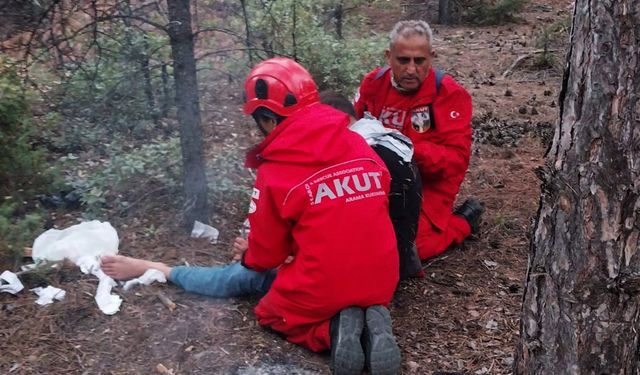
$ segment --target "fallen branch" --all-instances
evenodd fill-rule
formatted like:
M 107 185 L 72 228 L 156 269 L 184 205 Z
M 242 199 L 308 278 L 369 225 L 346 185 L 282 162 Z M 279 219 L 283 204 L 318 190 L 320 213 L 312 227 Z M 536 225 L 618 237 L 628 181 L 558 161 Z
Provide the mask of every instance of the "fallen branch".
M 526 54 L 528 55 L 523 55 L 519 56 L 516 59 L 506 71 L 502 74 L 502 78 L 504 78 L 508 77 L 519 64 L 526 59 L 530 58 L 533 54 Z
M 531 57 L 536 54 L 543 53 L 553 53 L 558 51 L 556 50 L 549 50 L 539 49 L 541 50 L 536 50 L 528 52 L 527 54 L 518 56 L 508 69 L 502 74 L 502 78 L 505 78 L 512 74 L 513 70 L 517 67 L 525 60 Z
M 54 262 L 48 261 L 41 261 L 29 268 L 15 273 L 16 276 L 24 275 L 24 274 L 42 271 L 46 272 L 52 270 L 52 269 L 57 270 L 63 265 L 64 261 L 58 261 Z
M 174 375 L 174 373 L 173 369 L 169 369 L 161 363 L 159 363 L 156 367 L 156 369 L 159 374 L 166 375 Z
M 171 311 L 173 311 L 177 308 L 176 304 L 163 293 L 160 291 L 156 293 L 157 298 Z

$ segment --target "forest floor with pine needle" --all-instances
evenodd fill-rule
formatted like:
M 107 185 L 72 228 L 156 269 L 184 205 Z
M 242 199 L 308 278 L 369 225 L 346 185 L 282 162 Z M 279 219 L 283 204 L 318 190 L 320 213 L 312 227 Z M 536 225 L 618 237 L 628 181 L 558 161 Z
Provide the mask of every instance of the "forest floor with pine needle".
M 539 202 L 539 182 L 533 170 L 541 165 L 556 122 L 565 45 L 554 43 L 555 68 L 540 68 L 544 48 L 536 43 L 544 29 L 571 17 L 571 1 L 530 1 L 519 23 L 495 27 L 435 26 L 436 65 L 463 84 L 474 98 L 474 141 L 472 161 L 457 201 L 474 196 L 485 202 L 487 210 L 478 236 L 424 263 L 425 278 L 401 282 L 390 307 L 394 330 L 402 351 L 402 374 L 430 374 L 437 371 L 468 374 L 510 374 L 519 333 L 519 317 L 532 225 Z M 64 300 L 45 307 L 34 304 L 33 293 L 0 294 L 0 372 L 20 374 L 66 373 L 71 374 L 329 374 L 329 355 L 312 353 L 258 327 L 252 312 L 258 298 L 213 299 L 186 293 L 173 285 L 155 284 L 128 292 L 116 289 L 124 300 L 118 313 L 110 317 L 101 313 L 93 300 L 97 279 L 83 274 L 74 266 L 66 265 L 60 270 L 47 274 L 45 282 L 68 291 Z M 159 192 L 139 203 L 131 210 L 110 220 L 120 235 L 120 254 L 163 261 L 169 264 L 212 265 L 230 261 L 230 246 L 244 219 L 247 201 L 213 201 L 213 225 L 222 232 L 218 244 L 191 238 L 177 227 L 176 198 Z M 228 86 L 216 86 L 220 93 L 234 92 L 238 95 L 219 95 L 219 103 L 203 103 L 207 154 L 244 150 L 258 139 L 248 136 L 251 121 L 240 114 L 240 87 L 236 81 Z M 371 12 L 371 27 L 387 33 L 392 24 L 376 24 L 376 20 L 407 18 L 398 5 L 396 18 Z M 55 211 L 55 226 L 62 228 L 74 223 L 79 212 Z M 172 310 L 160 301 L 159 293 L 176 303 Z M 25 280 L 28 288 L 44 281 L 35 277 Z

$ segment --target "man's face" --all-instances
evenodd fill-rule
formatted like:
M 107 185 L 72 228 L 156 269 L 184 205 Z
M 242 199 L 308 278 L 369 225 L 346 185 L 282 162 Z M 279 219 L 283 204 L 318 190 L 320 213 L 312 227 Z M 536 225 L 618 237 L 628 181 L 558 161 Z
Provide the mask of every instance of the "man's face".
M 396 41 L 392 48 L 385 50 L 385 55 L 387 62 L 391 69 L 395 82 L 402 88 L 409 91 L 414 91 L 418 89 L 423 81 L 428 75 L 432 63 L 433 53 L 426 37 L 418 35 L 413 35 L 408 37 L 399 37 Z

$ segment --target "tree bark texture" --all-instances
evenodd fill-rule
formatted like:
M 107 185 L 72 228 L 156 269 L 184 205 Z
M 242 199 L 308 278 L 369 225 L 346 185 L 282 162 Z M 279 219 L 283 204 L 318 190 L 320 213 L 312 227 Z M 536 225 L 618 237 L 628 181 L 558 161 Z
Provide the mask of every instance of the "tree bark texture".
M 438 13 L 438 23 L 444 25 L 449 25 L 451 22 L 451 7 L 450 0 L 439 0 Z
M 532 239 L 522 312 L 519 346 L 516 351 L 515 374 L 639 374 L 640 312 L 640 135 L 640 2 L 636 0 L 576 0 L 572 33 L 560 101 L 560 122 L 546 156 L 546 166 L 538 170 L 543 184 L 540 205 Z
M 193 224 L 194 220 L 208 222 L 207 188 L 203 150 L 202 134 L 195 60 L 194 53 L 194 36 L 191 25 L 190 0 L 167 0 L 170 23 L 169 32 L 174 69 L 174 79 L 178 120 L 180 127 L 180 133 L 184 175 L 183 179 L 185 200 L 184 212 L 185 226 L 189 229 Z

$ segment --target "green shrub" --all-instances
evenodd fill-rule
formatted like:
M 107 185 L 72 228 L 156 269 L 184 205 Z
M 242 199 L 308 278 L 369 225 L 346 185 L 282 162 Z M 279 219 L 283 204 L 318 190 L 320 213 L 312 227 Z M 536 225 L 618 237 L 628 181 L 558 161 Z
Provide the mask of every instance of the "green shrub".
M 0 197 L 11 196 L 19 201 L 32 199 L 36 194 L 47 193 L 58 187 L 56 183 L 57 171 L 47 164 L 47 151 L 41 147 L 34 146 L 32 137 L 34 128 L 30 111 L 30 100 L 27 93 L 21 87 L 18 75 L 7 65 L 0 60 L 0 151 L 0 182 Z
M 31 245 L 36 237 L 42 231 L 43 225 L 42 215 L 39 213 L 30 213 L 23 215 L 19 214 L 20 209 L 24 209 L 22 202 L 17 202 L 13 199 L 8 199 L 4 202 L 0 203 L 0 269 L 4 266 L 14 268 L 19 264 L 23 255 L 23 248 Z
M 541 69 L 558 68 L 558 58 L 555 49 L 562 50 L 562 46 L 566 44 L 568 41 L 569 32 L 571 27 L 571 17 L 566 17 L 541 30 L 536 39 L 536 47 L 542 50 L 537 54 L 533 64 L 536 69 Z
M 244 160 L 245 154 L 234 142 L 229 142 L 214 154 L 207 161 L 207 170 L 208 192 L 211 202 L 228 201 L 239 201 L 242 206 L 246 201 L 246 206 L 248 206 L 254 178 L 252 174 L 248 169 L 244 168 Z
M 372 33 L 368 35 L 355 26 L 365 24 L 363 19 L 353 17 L 351 12 L 345 14 L 340 36 L 328 20 L 335 9 L 335 1 L 324 0 L 314 1 L 284 0 L 276 2 L 251 1 L 249 9 L 251 22 L 250 27 L 254 36 L 254 45 L 270 50 L 259 55 L 260 58 L 266 58 L 272 55 L 282 55 L 295 58 L 308 69 L 321 89 L 330 89 L 348 95 L 354 94 L 365 72 L 383 63 L 384 38 Z M 352 1 L 350 7 L 358 6 L 364 1 Z
M 5 263 L 10 262 L 14 265 L 21 259 L 23 246 L 30 245 L 38 231 L 42 230 L 42 215 L 34 202 L 36 195 L 49 193 L 58 189 L 63 185 L 56 169 L 50 166 L 47 160 L 47 151 L 41 147 L 34 146 L 33 141 L 34 126 L 30 109 L 31 102 L 34 98 L 21 86 L 19 77 L 7 62 L 0 60 L 0 151 L 0 231 L 0 262 Z
M 110 152 L 112 156 L 91 172 L 87 172 L 88 176 L 85 181 L 80 182 L 84 191 L 81 199 L 85 206 L 87 218 L 94 218 L 100 215 L 105 207 L 109 208 L 126 209 L 137 199 L 144 197 L 150 190 L 165 189 L 171 191 L 177 190 L 181 183 L 181 165 L 180 142 L 178 138 L 171 138 L 167 140 L 154 140 L 150 143 L 128 151 L 112 145 Z
M 79 147 L 87 150 L 101 144 L 101 140 L 111 138 L 115 135 L 142 140 L 146 139 L 156 130 L 156 122 L 161 116 L 161 104 L 170 99 L 164 96 L 161 70 L 162 62 L 169 59 L 169 40 L 163 33 L 145 33 L 116 22 L 102 25 L 105 29 L 99 35 L 95 43 L 87 43 L 88 46 L 96 45 L 100 48 L 87 54 L 86 59 L 58 66 L 56 73 L 60 82 L 50 96 L 57 108 L 64 116 L 64 132 L 56 141 L 66 146 Z M 149 75 L 144 75 L 147 68 Z
M 383 39 L 375 37 L 352 40 L 339 40 L 329 33 L 318 30 L 314 35 L 307 35 L 300 47 L 299 61 L 309 70 L 321 90 L 328 89 L 341 93 L 349 97 L 354 93 L 359 85 L 364 73 L 383 63 L 382 59 L 384 47 Z

